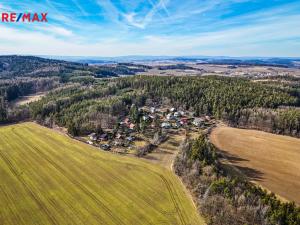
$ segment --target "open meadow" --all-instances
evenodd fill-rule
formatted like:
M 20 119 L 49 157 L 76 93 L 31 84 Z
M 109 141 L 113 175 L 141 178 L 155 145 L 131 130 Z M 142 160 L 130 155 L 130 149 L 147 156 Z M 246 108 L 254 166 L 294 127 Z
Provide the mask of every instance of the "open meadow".
M 177 177 L 169 171 L 159 166 L 148 163 L 138 159 L 107 153 L 33 123 L 20 124 L 0 127 L 0 225 L 27 224 L 103 224 L 107 225 L 112 224 L 128 225 L 139 224 L 185 224 L 194 225 L 204 224 L 192 202 Z
M 300 139 L 267 133 L 259 131 L 233 128 L 221 126 L 214 129 L 211 134 L 210 137 L 211 142 L 224 153 L 225 159 L 226 157 L 225 163 L 233 164 L 236 168 L 252 180 L 268 190 L 273 192 L 283 198 L 290 201 L 294 201 L 298 204 L 300 204 Z

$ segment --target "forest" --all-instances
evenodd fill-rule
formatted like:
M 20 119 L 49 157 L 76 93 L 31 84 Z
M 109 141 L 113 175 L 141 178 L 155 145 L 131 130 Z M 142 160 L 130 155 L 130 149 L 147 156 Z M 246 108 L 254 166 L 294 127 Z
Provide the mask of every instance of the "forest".
M 84 133 L 94 131 L 97 127 L 112 128 L 119 118 L 129 113 L 129 109 L 132 104 L 142 106 L 149 102 L 169 105 L 194 112 L 194 116 L 205 115 L 210 115 L 235 127 L 252 128 L 269 132 L 299 137 L 300 129 L 299 90 L 292 87 L 281 87 L 274 85 L 252 82 L 248 79 L 221 77 L 170 77 L 148 76 L 132 76 L 128 77 L 98 80 L 94 78 L 90 81 L 68 81 L 60 88 L 39 101 L 30 105 L 31 117 L 36 120 L 48 125 L 55 123 L 61 126 L 67 126 L 71 124 Z M 2 94 L 8 102 L 20 95 L 23 86 L 27 88 L 31 84 L 20 82 L 19 85 L 11 84 L 2 90 Z

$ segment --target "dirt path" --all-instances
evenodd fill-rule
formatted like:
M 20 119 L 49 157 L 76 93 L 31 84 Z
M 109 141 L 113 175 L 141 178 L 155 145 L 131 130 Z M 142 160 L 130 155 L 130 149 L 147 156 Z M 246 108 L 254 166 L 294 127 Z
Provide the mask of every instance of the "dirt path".
M 298 204 L 300 204 L 300 139 L 267 133 L 259 131 L 233 128 L 223 126 L 219 126 L 213 130 L 210 136 L 211 142 L 218 147 L 225 156 L 230 164 L 234 165 L 237 169 L 241 171 L 252 181 L 286 199 L 290 201 L 294 201 Z
M 161 144 L 152 152 L 146 156 L 144 158 L 153 163 L 158 164 L 170 170 L 172 170 L 172 165 L 175 158 L 178 152 L 180 143 L 184 140 L 185 136 L 185 131 L 183 130 L 180 130 L 176 131 L 170 131 L 168 140 Z

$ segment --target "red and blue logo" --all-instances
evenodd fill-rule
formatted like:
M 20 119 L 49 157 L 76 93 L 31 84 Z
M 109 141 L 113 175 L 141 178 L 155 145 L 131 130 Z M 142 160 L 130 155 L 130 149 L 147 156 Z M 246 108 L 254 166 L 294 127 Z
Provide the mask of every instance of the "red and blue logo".
M 47 17 L 48 13 L 17 13 L 11 12 L 9 13 L 0 13 L 0 21 L 4 23 L 17 23 L 22 22 L 20 23 L 37 22 L 48 22 L 48 21 Z

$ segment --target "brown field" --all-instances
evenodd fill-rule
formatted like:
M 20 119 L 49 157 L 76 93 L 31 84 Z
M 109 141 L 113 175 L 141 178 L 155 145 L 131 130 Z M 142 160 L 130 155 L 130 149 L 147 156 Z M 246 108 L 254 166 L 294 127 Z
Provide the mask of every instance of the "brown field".
M 290 201 L 294 201 L 298 204 L 300 204 L 300 139 L 272 134 L 259 131 L 233 128 L 221 126 L 213 130 L 210 137 L 211 142 L 223 152 L 226 158 L 226 162 L 232 164 L 247 176 L 252 181 L 273 192 L 282 198 Z

